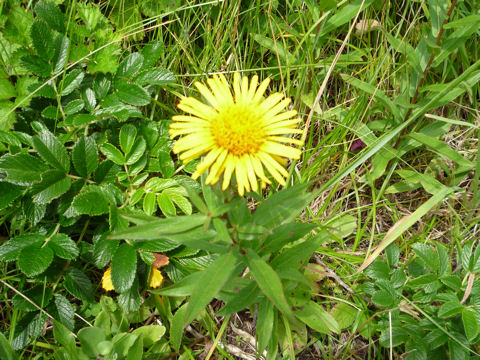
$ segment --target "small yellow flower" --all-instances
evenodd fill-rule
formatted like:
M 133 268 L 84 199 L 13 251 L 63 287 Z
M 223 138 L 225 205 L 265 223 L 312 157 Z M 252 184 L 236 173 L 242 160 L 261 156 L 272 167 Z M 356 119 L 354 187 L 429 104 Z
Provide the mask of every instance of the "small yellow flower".
M 114 288 L 111 277 L 111 267 L 109 267 L 104 273 L 102 279 L 102 286 L 106 291 L 110 291 L 114 290 Z
M 150 278 L 149 285 L 151 288 L 156 288 L 160 287 L 163 281 L 163 277 L 160 271 L 154 267 L 152 267 Z
M 223 174 L 223 189 L 227 189 L 234 171 L 239 193 L 242 197 L 245 191 L 258 191 L 258 178 L 264 184 L 271 182 L 264 173 L 265 168 L 279 184 L 285 185 L 285 179 L 289 175 L 285 168 L 286 158 L 299 159 L 301 154 L 300 150 L 287 144 L 301 146 L 303 142 L 288 136 L 303 133 L 297 126 L 301 119 L 296 118 L 297 112 L 293 110 L 284 111 L 290 103 L 290 99 L 286 98 L 280 93 L 273 93 L 264 99 L 264 94 L 270 80 L 267 78 L 258 85 L 258 76 L 253 76 L 249 83 L 247 76 L 240 79 L 240 74 L 234 73 L 233 94 L 224 75 L 215 75 L 207 81 L 209 88 L 203 84 L 196 82 L 195 85 L 208 104 L 202 102 L 192 97 L 183 97 L 177 107 L 189 114 L 173 116 L 169 132 L 172 139 L 178 137 L 173 148 L 174 153 L 180 154 L 179 158 L 185 163 L 206 154 L 192 175 L 195 180 L 209 168 L 209 173 L 206 179 L 206 184 L 215 184 Z

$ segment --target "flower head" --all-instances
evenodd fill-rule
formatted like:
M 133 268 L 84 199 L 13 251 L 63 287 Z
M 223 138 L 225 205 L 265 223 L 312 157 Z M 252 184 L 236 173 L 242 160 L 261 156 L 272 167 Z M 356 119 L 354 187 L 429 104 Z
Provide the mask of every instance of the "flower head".
M 206 179 L 206 184 L 215 184 L 223 174 L 223 189 L 227 189 L 234 171 L 239 194 L 243 195 L 245 191 L 258 191 L 258 178 L 264 184 L 272 183 L 265 175 L 264 168 L 280 185 L 285 185 L 285 179 L 289 175 L 284 166 L 285 158 L 300 159 L 301 150 L 287 144 L 302 145 L 302 141 L 286 136 L 303 133 L 296 128 L 301 119 L 295 117 L 298 113 L 294 110 L 284 111 L 290 103 L 290 99 L 286 98 L 280 93 L 273 93 L 264 99 L 264 94 L 269 82 L 268 77 L 258 85 L 258 76 L 253 76 L 249 83 L 247 76 L 240 79 L 240 74 L 234 73 L 233 94 L 224 75 L 215 75 L 206 81 L 209 87 L 196 81 L 195 85 L 207 102 L 206 104 L 192 97 L 181 98 L 178 108 L 189 114 L 173 116 L 169 131 L 171 138 L 181 137 L 175 142 L 173 150 L 183 162 L 187 162 L 205 154 L 203 160 L 198 164 L 192 176 L 195 180 L 209 168 L 209 173 Z

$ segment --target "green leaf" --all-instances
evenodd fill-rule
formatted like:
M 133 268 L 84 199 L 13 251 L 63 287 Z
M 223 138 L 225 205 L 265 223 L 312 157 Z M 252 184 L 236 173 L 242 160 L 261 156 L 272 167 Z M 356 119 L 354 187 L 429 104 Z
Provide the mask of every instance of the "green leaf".
M 480 331 L 480 325 L 478 319 L 480 315 L 476 310 L 467 308 L 465 307 L 462 311 L 462 321 L 467 339 L 471 342 L 476 338 Z
M 106 143 L 100 147 L 100 149 L 105 156 L 110 160 L 119 165 L 124 165 L 125 163 L 125 159 L 122 153 L 114 146 L 112 144 Z
M 146 193 L 144 198 L 143 201 L 143 211 L 148 215 L 152 215 L 156 210 L 156 194 L 154 193 L 150 192 Z
M 107 199 L 102 192 L 93 189 L 82 192 L 74 198 L 72 203 L 72 207 L 77 213 L 82 214 L 86 214 L 92 216 L 96 216 L 108 213 L 109 211 L 109 203 Z
M 142 338 L 143 338 L 143 343 L 145 347 L 150 347 L 161 339 L 165 333 L 166 329 L 163 325 L 145 325 L 135 329 L 132 333 Z
M 120 144 L 120 147 L 124 154 L 128 154 L 131 150 L 135 142 L 137 131 L 136 127 L 130 124 L 126 124 L 121 127 L 120 132 L 119 140 Z
M 429 7 L 430 16 L 432 31 L 432 35 L 436 38 L 444 21 L 446 17 L 448 3 L 442 0 L 428 0 L 427 3 Z
M 69 190 L 71 186 L 71 182 L 70 178 L 66 176 L 64 172 L 56 170 L 48 170 L 42 174 L 42 180 L 40 183 L 36 183 L 32 186 L 33 200 L 36 204 L 49 204 L 53 200 L 59 197 L 65 193 Z
M 46 77 L 50 76 L 51 70 L 49 63 L 43 59 L 38 56 L 34 55 L 25 55 L 21 57 L 20 62 L 21 65 L 34 74 L 40 77 Z
M 22 249 L 31 245 L 38 244 L 42 245 L 47 236 L 36 233 L 30 233 L 17 236 L 0 245 L 0 260 L 3 262 L 16 261 Z
M 2 194 L 0 197 L 0 210 L 2 210 L 6 208 L 16 199 L 22 195 L 22 187 L 12 184 L 5 182 L 0 182 L 0 194 Z
M 251 305 L 258 301 L 261 292 L 256 282 L 249 280 L 249 283 L 237 291 L 234 296 L 230 297 L 226 302 L 225 306 L 217 312 L 217 316 L 223 316 L 235 313 L 247 308 Z
M 138 290 L 138 278 L 135 279 L 130 289 L 125 292 L 121 293 L 118 298 L 118 303 L 122 308 L 124 312 L 130 312 L 137 311 L 141 305 L 141 301 L 140 296 Z
M 141 52 L 144 58 L 143 68 L 154 66 L 156 62 L 164 52 L 165 50 L 162 43 L 154 40 L 155 41 L 151 41 L 146 45 L 144 46 Z
M 111 260 L 119 245 L 119 241 L 106 239 L 106 236 L 103 236 L 95 242 L 93 249 L 93 258 L 95 266 L 99 268 L 104 268 Z
M 258 285 L 263 292 L 281 312 L 288 316 L 294 316 L 286 299 L 281 281 L 279 277 L 271 267 L 251 249 L 247 249 L 247 254 L 246 259 L 249 267 Z
M 461 313 L 463 309 L 463 305 L 458 301 L 451 301 L 443 304 L 440 308 L 438 312 L 438 316 L 444 318 L 452 316 Z
M 165 216 L 174 216 L 176 213 L 176 209 L 172 201 L 168 195 L 164 193 L 160 193 L 157 197 L 157 202 L 160 209 Z
M 7 99 L 17 96 L 17 91 L 16 93 L 15 88 L 8 79 L 0 79 L 0 100 L 3 99 Z
M 175 78 L 174 74 L 170 71 L 165 69 L 156 68 L 154 69 L 148 69 L 143 71 L 139 73 L 135 79 L 135 83 L 142 86 L 145 85 L 152 85 L 165 86 L 175 82 Z
M 69 40 L 65 35 L 59 34 L 55 39 L 55 50 L 52 62 L 54 68 L 53 70 L 55 74 L 57 74 L 62 71 L 63 71 L 67 62 L 68 51 L 69 47 Z
M 344 329 L 352 325 L 360 311 L 349 305 L 340 301 L 336 306 L 332 309 L 331 314 L 338 324 L 339 329 Z
M 47 130 L 43 130 L 37 135 L 32 138 L 35 151 L 39 154 L 42 159 L 55 168 L 63 171 L 66 173 L 68 173 L 70 169 L 70 159 L 66 149 L 62 143 L 52 133 Z
M 97 345 L 106 339 L 104 330 L 96 327 L 87 327 L 82 329 L 78 333 L 78 338 L 82 346 L 82 350 L 87 356 L 95 358 L 98 353 L 97 349 Z
M 53 251 L 47 247 L 43 247 L 39 244 L 35 244 L 29 246 L 22 249 L 19 255 L 18 261 L 18 265 L 21 271 L 30 277 L 33 277 L 40 274 L 46 270 L 53 260 Z
M 47 24 L 43 21 L 36 20 L 32 25 L 31 30 L 31 36 L 34 48 L 39 56 L 46 60 L 50 60 L 54 52 L 54 42 L 52 34 Z
M 63 283 L 66 290 L 75 297 L 81 300 L 89 302 L 93 302 L 94 298 L 93 295 L 94 293 L 92 285 L 89 279 L 82 271 L 75 267 L 70 266 L 67 274 Z
M 202 271 L 201 276 L 194 288 L 185 314 L 184 324 L 190 324 L 195 318 L 219 292 L 227 281 L 234 270 L 237 258 L 235 254 L 232 251 L 228 253 L 220 255 L 206 270 Z
M 126 153 L 125 160 L 125 161 L 127 165 L 131 165 L 135 163 L 141 158 L 144 153 L 146 149 L 146 143 L 143 137 L 138 137 L 140 138 L 137 138 L 133 146 L 129 152 L 130 153 Z
M 56 308 L 59 321 L 70 330 L 73 330 L 75 325 L 74 318 L 75 311 L 72 305 L 67 298 L 59 294 L 54 294 L 55 300 L 54 300 Z
M 335 318 L 323 309 L 322 306 L 315 302 L 310 301 L 300 309 L 295 310 L 295 315 L 303 322 L 311 328 L 321 333 L 326 334 L 330 334 L 331 332 L 340 333 L 340 328 Z
M 413 249 L 416 255 L 429 267 L 432 272 L 437 272 L 439 269 L 439 261 L 438 254 L 429 246 L 423 243 L 416 243 L 413 245 Z
M 60 322 L 55 320 L 53 320 L 54 327 L 53 328 L 54 339 L 68 351 L 74 353 L 75 351 L 75 339 L 73 333 L 65 326 Z
M 70 115 L 75 114 L 79 112 L 83 109 L 85 105 L 82 99 L 76 99 L 71 101 L 66 105 L 65 105 L 63 109 L 66 115 Z
M 55 120 L 62 118 L 62 115 L 58 107 L 56 106 L 47 106 L 42 110 L 41 115 L 45 118 Z
M 169 189 L 168 189 L 164 191 L 164 194 L 168 195 L 169 199 L 175 203 L 175 205 L 179 207 L 182 211 L 184 213 L 187 215 L 191 215 L 192 213 L 192 206 L 188 199 L 184 197 L 184 196 L 169 192 Z
M 144 61 L 144 56 L 140 53 L 137 52 L 129 54 L 125 59 L 123 59 L 119 66 L 115 75 L 117 77 L 123 77 L 127 79 L 132 79 L 135 74 L 141 69 Z
M 131 84 L 127 82 L 123 81 L 116 84 L 117 96 L 120 100 L 128 104 L 139 106 L 143 106 L 149 104 L 151 100 L 150 96 L 145 89 L 135 84 Z
M 52 297 L 52 289 L 41 284 L 39 284 L 27 290 L 22 291 L 22 297 L 18 294 L 12 297 L 12 302 L 16 310 L 29 312 L 32 311 L 36 311 L 40 308 L 44 308 L 48 306 Z M 31 301 L 27 301 L 25 298 L 29 299 Z
M 385 290 L 376 290 L 372 297 L 372 302 L 373 302 L 378 306 L 384 307 L 388 307 L 392 306 L 395 302 L 395 299 L 389 291 Z
M 18 359 L 18 358 L 14 351 L 12 347 L 3 333 L 0 333 L 0 358 L 6 360 L 14 360 Z
M 111 204 L 109 208 L 109 219 L 110 231 L 118 231 L 123 230 L 127 228 L 129 224 L 127 220 L 122 217 L 121 218 L 121 213 L 120 211 L 115 204 Z
M 98 157 L 97 146 L 95 141 L 93 137 L 82 137 L 74 144 L 72 151 L 72 158 L 74 166 L 79 175 L 86 179 L 88 178 L 93 171 L 97 168 L 98 164 Z
M 61 33 L 65 33 L 65 18 L 63 14 L 55 3 L 46 1 L 41 1 L 36 4 L 35 9 L 36 14 L 40 17 L 53 29 Z
M 35 182 L 41 181 L 41 174 L 49 168 L 41 161 L 39 159 L 28 154 L 20 153 L 14 155 L 6 154 L 0 158 L 0 170 L 7 174 L 6 180 L 12 183 L 23 185 L 29 185 Z
M 133 282 L 135 278 L 137 266 L 137 254 L 135 248 L 125 243 L 117 249 L 113 257 L 111 264 L 111 274 L 113 285 L 115 289 L 118 293 L 123 293 L 129 290 L 132 286 Z
M 82 70 L 78 69 L 75 69 L 70 72 L 64 79 L 60 87 L 61 89 L 61 96 L 65 96 L 71 93 L 79 87 L 84 78 L 85 74 Z
M 52 236 L 48 242 L 48 246 L 54 251 L 55 255 L 61 258 L 65 259 L 72 260 L 77 258 L 79 254 L 78 248 L 76 244 L 68 235 L 59 233 Z
M 85 109 L 88 111 L 93 111 L 97 103 L 95 96 L 95 94 L 93 90 L 89 88 L 87 88 L 83 90 L 81 95 L 82 95 L 83 102 L 85 103 Z
M 174 349 L 174 350 L 178 352 L 180 347 L 182 343 L 182 337 L 184 325 L 185 314 L 188 306 L 188 302 L 179 308 L 175 313 L 172 319 L 170 329 L 170 340 Z
M 170 178 L 175 172 L 175 168 L 174 163 L 170 155 L 170 152 L 166 151 L 160 151 L 158 155 L 160 170 L 164 178 Z

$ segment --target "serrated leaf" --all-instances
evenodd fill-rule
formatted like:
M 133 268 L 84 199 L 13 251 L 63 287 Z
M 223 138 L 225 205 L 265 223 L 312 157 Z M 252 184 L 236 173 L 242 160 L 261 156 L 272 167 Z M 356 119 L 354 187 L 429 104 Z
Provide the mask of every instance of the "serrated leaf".
M 93 257 L 95 266 L 99 268 L 104 268 L 111 260 L 119 245 L 119 241 L 107 239 L 106 236 L 102 236 L 94 245 L 93 250 Z
M 112 259 L 111 266 L 111 274 L 113 285 L 116 291 L 120 293 L 123 293 L 129 290 L 132 286 L 133 282 L 135 278 L 137 265 L 137 254 L 135 249 L 131 246 L 125 243 L 117 249 Z
M 429 267 L 431 271 L 436 272 L 439 270 L 439 260 L 438 255 L 430 246 L 423 243 L 416 243 L 413 245 L 413 249 L 416 255 Z
M 56 36 L 55 41 L 55 50 L 52 62 L 54 68 L 53 70 L 55 74 L 57 74 L 62 71 L 63 71 L 65 66 L 67 62 L 68 51 L 69 47 L 69 39 L 61 34 Z
M 66 234 L 59 233 L 54 235 L 53 235 L 48 243 L 48 247 L 49 247 L 54 251 L 55 255 L 61 258 L 71 260 L 75 259 L 79 256 L 79 251 L 77 246 L 75 242 Z
M 153 69 L 148 69 L 143 71 L 138 74 L 134 81 L 139 85 L 143 86 L 144 85 L 152 85 L 165 86 L 169 84 L 174 83 L 176 79 L 174 75 L 171 71 L 164 69 L 157 68 Z
M 32 188 L 33 197 L 33 201 L 38 204 L 49 204 L 53 200 L 59 197 L 65 193 L 70 189 L 71 183 L 70 177 L 69 179 L 64 172 L 56 170 L 48 170 L 42 174 L 42 181 L 33 185 Z
M 72 151 L 72 158 L 74 166 L 79 175 L 86 179 L 88 178 L 93 171 L 97 168 L 98 164 L 98 155 L 97 146 L 95 141 L 93 137 L 82 137 L 74 144 Z
M 118 303 L 124 312 L 130 312 L 137 311 L 141 305 L 141 301 L 140 296 L 138 290 L 138 280 L 136 277 L 131 287 L 128 291 L 121 293 L 118 297 Z
M 82 98 L 85 104 L 85 109 L 88 111 L 92 111 L 95 107 L 97 103 L 95 96 L 95 94 L 93 90 L 89 88 L 87 88 L 82 91 Z
M 191 215 L 192 213 L 192 206 L 188 199 L 181 195 L 170 193 L 168 193 L 168 189 L 164 191 L 166 195 L 167 194 L 170 200 L 174 202 L 182 211 L 183 213 L 187 215 Z
M 64 106 L 63 110 L 66 115 L 70 115 L 75 114 L 79 112 L 83 109 L 85 105 L 82 99 L 74 99 Z
M 0 260 L 3 262 L 16 261 L 22 249 L 31 245 L 39 244 L 43 244 L 47 236 L 36 233 L 30 233 L 17 236 L 0 245 Z
M 467 339 L 471 342 L 476 338 L 480 331 L 480 325 L 478 321 L 477 316 L 480 315 L 476 310 L 471 309 L 467 308 L 464 308 L 462 312 L 462 321 Z
M 57 31 L 61 33 L 65 33 L 65 18 L 63 14 L 55 3 L 46 1 L 39 1 L 35 6 L 35 10 L 36 14 L 44 20 L 52 28 Z
M 129 224 L 127 220 L 122 217 L 121 218 L 121 213 L 120 211 L 115 204 L 111 204 L 109 208 L 109 223 L 110 231 L 117 231 L 127 229 Z
M 332 309 L 331 314 L 335 319 L 338 323 L 339 329 L 344 329 L 352 325 L 360 311 L 349 305 L 345 303 L 340 302 Z
M 15 88 L 8 79 L 6 79 L 0 78 L 0 100 L 4 99 L 8 99 L 16 96 L 18 94 L 15 90 Z
M 110 160 L 118 165 L 123 165 L 125 164 L 125 160 L 123 155 L 119 149 L 118 149 L 114 146 L 112 144 L 106 143 L 100 147 L 100 149 L 105 156 Z
M 132 53 L 122 60 L 119 66 L 115 75 L 117 77 L 123 77 L 128 79 L 132 79 L 135 74 L 141 69 L 144 61 L 144 57 L 141 53 L 135 52 L 137 53 Z
M 119 143 L 120 141 L 120 147 L 124 154 L 128 154 L 131 150 L 135 142 L 137 131 L 136 127 L 130 124 L 127 124 L 122 126 L 120 130 Z
M 21 57 L 20 62 L 21 65 L 34 74 L 40 77 L 46 77 L 50 76 L 51 70 L 49 63 L 45 60 L 38 56 L 34 55 L 25 55 Z
M 91 283 L 89 279 L 82 271 L 77 268 L 70 266 L 67 274 L 63 283 L 66 290 L 75 297 L 81 300 L 89 302 L 94 300 L 93 293 L 93 288 Z
M 184 324 L 190 324 L 195 318 L 208 304 L 218 293 L 222 288 L 234 270 L 237 258 L 232 251 L 228 253 L 220 255 L 206 270 L 202 271 L 200 279 L 194 288 L 185 314 Z
M 14 155 L 6 154 L 0 158 L 0 170 L 7 174 L 6 180 L 13 183 L 21 185 L 29 185 L 35 182 L 41 181 L 41 174 L 49 168 L 41 161 L 39 159 L 28 154 L 19 153 Z
M 135 142 L 133 146 L 128 154 L 126 154 L 125 159 L 127 165 L 131 165 L 136 163 L 143 155 L 145 153 L 146 147 L 146 143 L 143 137 L 138 137 Z
M 262 291 L 279 310 L 286 315 L 291 317 L 293 315 L 285 296 L 282 284 L 280 279 L 270 265 L 269 265 L 251 249 L 247 249 L 246 259 L 249 267 L 258 285 Z
M 13 201 L 22 195 L 23 189 L 21 186 L 5 182 L 0 182 L 0 210 L 2 210 L 9 206 Z
M 65 96 L 71 93 L 79 87 L 84 78 L 85 74 L 82 70 L 78 69 L 75 69 L 70 72 L 65 78 L 61 84 L 61 96 Z
M 463 308 L 462 303 L 461 305 L 459 301 L 451 301 L 443 304 L 440 308 L 438 312 L 438 316 L 444 318 L 452 316 L 461 313 Z
M 164 48 L 162 43 L 158 41 L 152 41 L 143 47 L 142 51 L 141 51 L 144 58 L 144 62 L 143 67 L 145 68 L 153 66 L 160 57 L 164 51 Z
M 94 190 L 89 190 L 79 193 L 74 199 L 72 203 L 72 207 L 76 212 L 80 214 L 84 214 L 92 216 L 96 216 L 108 213 L 109 211 L 109 203 L 106 197 L 100 191 Z
M 59 294 L 55 294 L 55 300 L 54 300 L 58 316 L 58 320 L 66 327 L 70 330 L 74 330 L 74 309 L 70 302 L 64 296 Z
M 146 90 L 138 85 L 129 83 L 124 81 L 116 83 L 117 95 L 118 99 L 128 104 L 139 106 L 149 105 L 151 98 L 149 94 L 148 94 Z
M 21 251 L 18 258 L 18 265 L 21 271 L 29 277 L 33 277 L 40 274 L 46 270 L 53 260 L 53 251 L 47 247 L 43 247 L 39 244 L 35 244 L 24 248 Z
M 46 107 L 42 110 L 41 115 L 45 118 L 55 120 L 62 118 L 62 114 L 61 113 L 57 106 L 55 106 L 51 105 Z
M 47 130 L 43 130 L 37 135 L 33 137 L 33 146 L 35 150 L 40 156 L 42 159 L 55 168 L 63 171 L 67 174 L 70 170 L 70 159 L 66 149 L 62 143 L 52 133 Z
M 12 299 L 13 304 L 16 310 L 29 312 L 38 310 L 38 308 L 44 308 L 48 306 L 52 297 L 52 290 L 50 287 L 46 287 L 42 284 L 39 284 L 27 290 L 22 291 L 22 296 L 16 294 Z M 25 297 L 30 300 L 31 301 L 26 301 Z
M 159 193 L 157 197 L 157 202 L 160 209 L 165 216 L 173 216 L 176 214 L 176 210 L 174 205 L 168 194 L 163 193 Z
M 36 20 L 32 25 L 30 35 L 31 33 L 32 42 L 37 53 L 41 57 L 46 60 L 50 60 L 53 54 L 54 50 L 54 40 L 51 32 L 49 27 L 44 21 Z
M 93 85 L 93 89 L 97 98 L 99 101 L 104 99 L 107 95 L 111 85 L 111 82 L 109 78 L 104 74 L 97 74 L 94 79 Z

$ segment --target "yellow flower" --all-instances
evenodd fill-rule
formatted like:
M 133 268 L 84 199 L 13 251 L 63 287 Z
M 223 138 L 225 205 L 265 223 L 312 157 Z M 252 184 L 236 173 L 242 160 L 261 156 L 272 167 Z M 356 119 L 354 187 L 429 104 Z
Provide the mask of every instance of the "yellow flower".
M 102 286 L 106 291 L 110 291 L 114 290 L 114 288 L 111 277 L 111 267 L 109 267 L 104 273 L 102 279 Z
M 289 175 L 284 166 L 286 162 L 285 158 L 300 159 L 301 150 L 285 144 L 302 145 L 301 141 L 287 136 L 294 134 L 302 134 L 301 130 L 296 128 L 301 119 L 295 117 L 298 113 L 294 110 L 284 111 L 290 103 L 290 99 L 286 98 L 280 93 L 273 93 L 264 99 L 264 94 L 269 82 L 268 77 L 258 85 L 258 76 L 253 76 L 249 82 L 247 77 L 240 78 L 240 74 L 234 73 L 233 94 L 224 75 L 215 75 L 207 81 L 209 88 L 203 84 L 196 82 L 195 85 L 208 104 L 202 102 L 192 97 L 183 97 L 177 107 L 189 114 L 173 116 L 169 132 L 171 138 L 181 137 L 175 143 L 173 150 L 184 163 L 206 154 L 192 175 L 195 180 L 209 168 L 209 173 L 206 179 L 206 184 L 215 184 L 223 174 L 223 190 L 227 189 L 234 171 L 238 187 L 238 192 L 242 197 L 245 191 L 258 191 L 258 178 L 264 185 L 271 182 L 264 173 L 265 168 L 279 184 L 285 185 L 285 179 Z
M 154 267 L 152 267 L 149 284 L 151 288 L 156 288 L 160 287 L 163 281 L 163 277 L 160 271 Z

